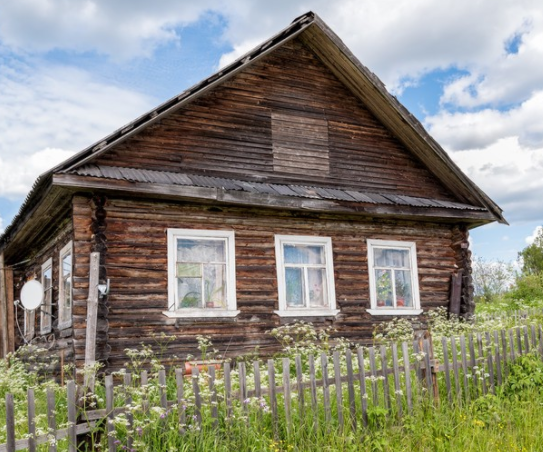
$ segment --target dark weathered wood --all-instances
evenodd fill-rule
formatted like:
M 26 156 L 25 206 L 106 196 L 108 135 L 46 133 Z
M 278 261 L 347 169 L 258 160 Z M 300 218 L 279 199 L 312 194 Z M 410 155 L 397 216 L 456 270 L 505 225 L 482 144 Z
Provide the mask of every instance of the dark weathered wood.
M 525 352 L 528 353 L 530 352 L 530 344 L 529 340 L 528 327 L 526 326 L 523 327 L 524 344 L 525 348 Z
M 247 412 L 247 395 L 248 391 L 247 384 L 247 375 L 245 362 L 239 362 L 238 365 L 239 390 L 239 395 L 240 405 L 245 413 Z
M 515 345 L 514 339 L 513 336 L 513 330 L 511 329 L 508 330 L 509 342 L 509 346 L 510 356 L 511 362 L 514 362 L 516 360 Z
M 149 408 L 149 400 L 147 388 L 143 391 L 142 400 L 142 409 L 144 413 L 148 412 Z M 148 373 L 146 370 L 142 370 L 140 374 L 140 383 L 142 388 L 146 388 L 148 387 Z
M 55 392 L 53 388 L 47 388 L 46 393 L 47 415 L 49 433 L 55 437 L 57 436 L 55 401 Z M 57 445 L 55 440 L 49 443 L 48 448 L 49 452 L 57 452 Z
M 2 252 L 0 255 L 0 359 L 5 358 L 8 353 L 8 345 L 9 341 L 8 336 L 9 326 L 8 328 L 7 307 L 7 297 L 5 275 L 4 253 Z
M 515 329 L 519 356 L 521 356 L 524 354 L 522 344 L 521 334 L 521 330 L 520 327 L 517 326 Z
M 449 313 L 459 317 L 461 313 L 461 296 L 462 290 L 463 270 L 461 269 L 451 275 L 451 293 L 449 303 Z
M 166 373 L 164 369 L 160 369 L 158 373 L 159 393 L 160 401 L 160 405 L 163 409 L 167 409 L 167 403 L 166 382 Z

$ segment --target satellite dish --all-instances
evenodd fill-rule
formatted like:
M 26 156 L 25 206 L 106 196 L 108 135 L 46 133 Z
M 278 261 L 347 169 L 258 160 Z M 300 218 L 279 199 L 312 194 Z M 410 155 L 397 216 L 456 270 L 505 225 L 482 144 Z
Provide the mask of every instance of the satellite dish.
M 25 283 L 22 288 L 20 294 L 20 300 L 23 306 L 27 310 L 33 310 L 37 308 L 42 304 L 44 297 L 44 292 L 42 284 L 36 280 L 30 280 Z

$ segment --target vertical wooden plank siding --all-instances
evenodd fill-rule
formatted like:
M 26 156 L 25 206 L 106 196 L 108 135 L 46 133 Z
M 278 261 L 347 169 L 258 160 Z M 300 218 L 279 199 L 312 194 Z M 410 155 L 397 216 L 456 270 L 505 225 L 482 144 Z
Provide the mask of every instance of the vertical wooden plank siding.
M 211 416 L 213 420 L 213 428 L 218 428 L 219 423 L 218 414 L 218 407 L 217 390 L 215 385 L 216 375 L 216 371 L 215 366 L 211 365 L 208 370 L 209 376 L 209 389 L 211 396 Z
M 473 387 L 476 399 L 479 395 L 479 378 L 476 371 L 478 367 L 477 364 L 477 359 L 475 351 L 473 334 L 469 334 L 468 338 L 470 357 L 470 363 Z
M 195 404 L 195 410 L 196 422 L 200 425 L 202 421 L 202 401 L 200 393 L 199 380 L 199 370 L 197 366 L 194 366 L 191 370 L 192 387 L 194 396 Z
M 482 384 L 482 394 L 485 395 L 487 394 L 486 374 L 485 363 L 485 358 L 483 348 L 482 337 L 480 332 L 476 334 L 478 352 L 478 356 L 477 363 L 479 368 L 480 376 Z
M 391 408 L 390 390 L 389 383 L 389 375 L 387 361 L 387 350 L 385 346 L 381 345 L 380 347 L 381 365 L 383 380 L 383 391 L 385 403 L 385 406 L 389 411 Z
M 375 355 L 375 351 L 374 347 L 369 347 L 370 370 L 370 377 L 372 389 L 373 402 L 374 406 L 378 406 L 379 402 L 378 384 L 376 364 Z
M 290 360 L 287 358 L 282 358 L 283 395 L 283 401 L 285 412 L 285 419 L 287 431 L 290 433 L 291 429 L 291 402 L 290 379 Z
M 274 361 L 270 358 L 267 363 L 268 367 L 268 381 L 269 391 L 270 405 L 272 416 L 272 421 L 274 433 L 274 436 L 277 436 L 278 432 L 278 417 L 277 400 L 276 391 L 275 372 Z
M 467 362 L 467 354 L 465 336 L 460 336 L 461 357 L 462 359 L 463 378 L 464 386 L 464 393 L 466 401 L 469 402 L 471 398 L 471 392 L 469 383 L 469 379 L 470 371 Z
M 300 417 L 303 419 L 304 417 L 304 395 L 303 378 L 303 374 L 301 357 L 299 355 L 295 357 L 296 378 L 297 382 L 297 388 L 299 408 Z
M 123 386 L 124 392 L 125 406 L 130 406 L 132 403 L 132 395 L 131 391 L 132 381 L 132 373 L 125 373 L 123 377 Z M 128 450 L 132 449 L 133 441 L 133 435 L 132 435 L 134 423 L 134 418 L 133 414 L 131 410 L 127 410 L 125 415 L 128 423 L 128 429 L 127 436 L 126 440 L 127 442 L 126 446 Z M 181 404 L 178 404 L 180 411 L 181 409 Z
M 485 333 L 487 352 L 487 369 L 489 376 L 490 390 L 492 394 L 495 394 L 495 383 L 494 368 L 493 349 L 489 331 Z
M 309 370 L 311 402 L 311 406 L 313 414 L 314 424 L 314 428 L 317 432 L 318 428 L 318 420 L 317 395 L 316 373 L 315 362 L 315 358 L 313 354 L 310 354 L 308 360 L 309 358 Z
M 493 334 L 495 354 L 496 371 L 496 375 L 497 381 L 498 386 L 501 386 L 503 381 L 502 366 L 502 362 L 501 345 L 499 335 L 499 333 L 496 329 Z
M 7 347 L 8 353 L 15 351 L 15 325 L 14 302 L 13 269 L 4 266 L 3 272 L 4 278 L 4 295 L 6 304 L 7 330 Z

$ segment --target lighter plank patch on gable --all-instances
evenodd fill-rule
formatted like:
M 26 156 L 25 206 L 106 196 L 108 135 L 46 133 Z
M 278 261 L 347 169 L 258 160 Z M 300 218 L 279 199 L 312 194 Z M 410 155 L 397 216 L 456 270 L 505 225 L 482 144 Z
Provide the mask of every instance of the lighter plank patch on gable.
M 327 176 L 330 170 L 329 159 L 328 123 L 325 119 L 311 118 L 294 114 L 272 112 L 272 134 L 274 171 L 294 174 L 307 173 L 315 175 Z

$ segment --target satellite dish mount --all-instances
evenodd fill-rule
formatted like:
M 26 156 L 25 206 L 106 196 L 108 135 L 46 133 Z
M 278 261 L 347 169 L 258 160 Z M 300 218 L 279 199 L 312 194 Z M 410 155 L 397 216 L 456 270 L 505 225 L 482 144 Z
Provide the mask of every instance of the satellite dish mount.
M 25 310 L 34 310 L 38 308 L 42 303 L 44 299 L 44 294 L 43 285 L 39 281 L 35 280 L 30 280 L 25 283 L 22 288 L 20 294 L 20 299 L 21 303 Z

